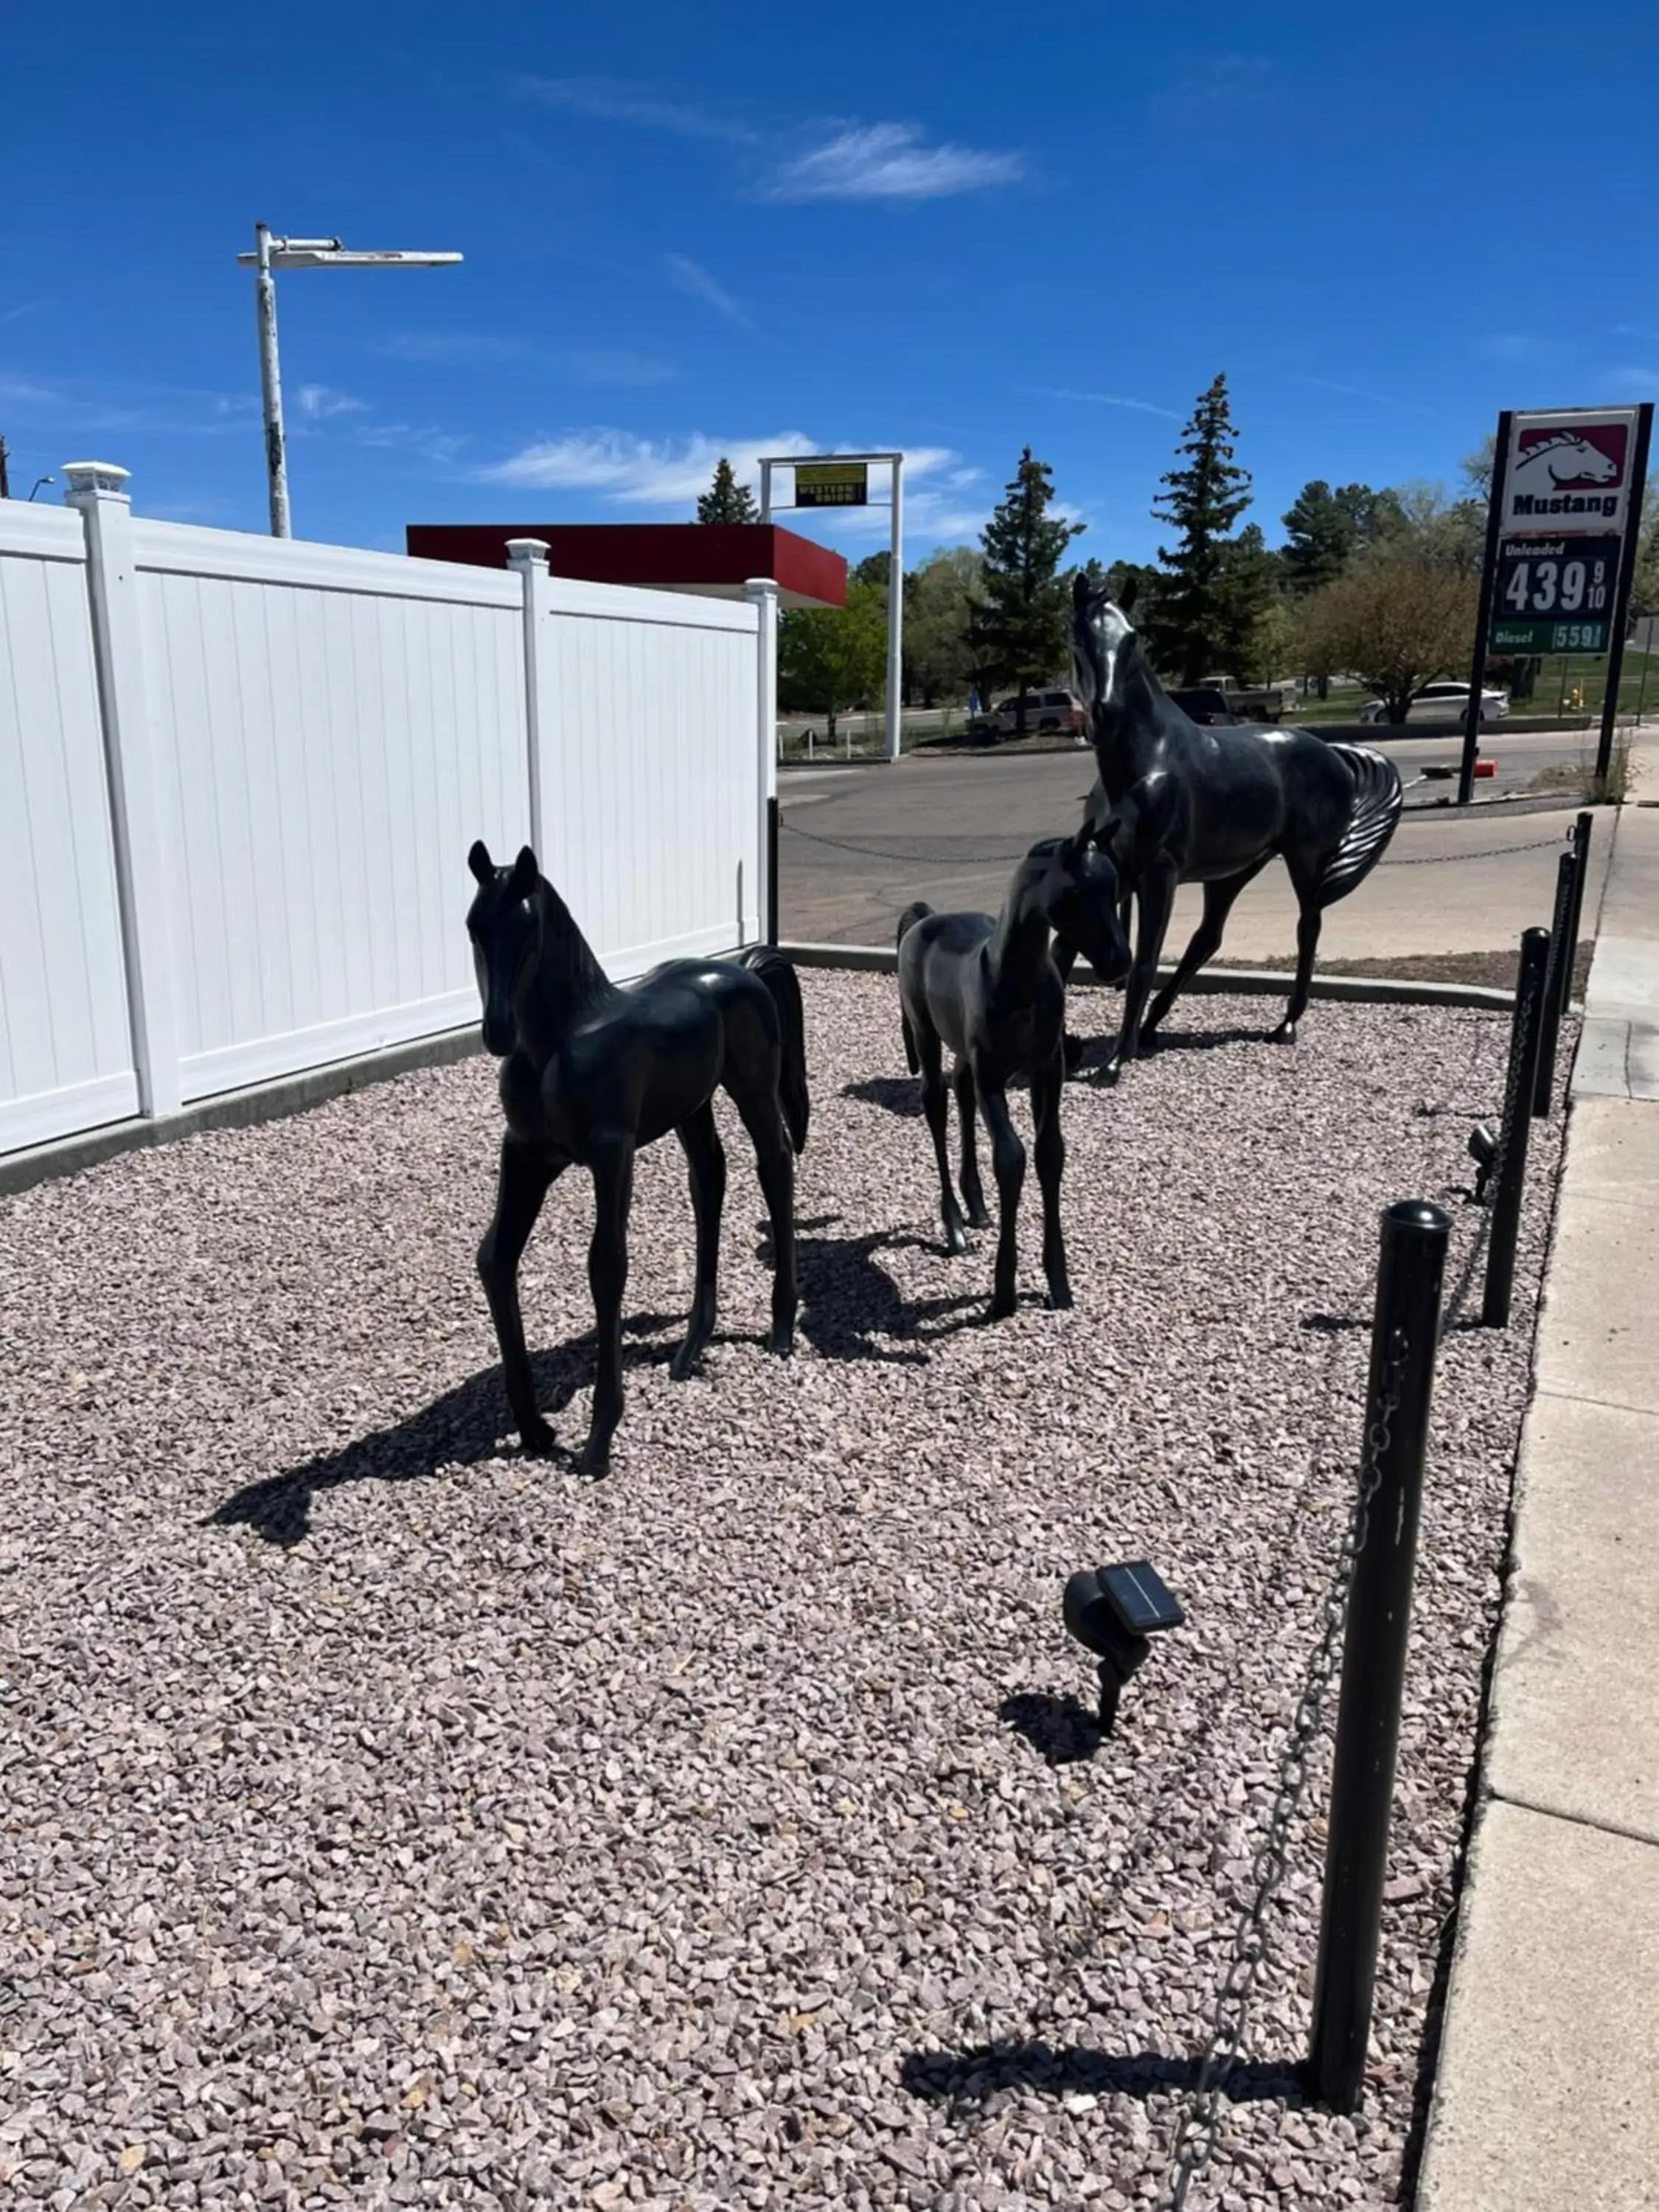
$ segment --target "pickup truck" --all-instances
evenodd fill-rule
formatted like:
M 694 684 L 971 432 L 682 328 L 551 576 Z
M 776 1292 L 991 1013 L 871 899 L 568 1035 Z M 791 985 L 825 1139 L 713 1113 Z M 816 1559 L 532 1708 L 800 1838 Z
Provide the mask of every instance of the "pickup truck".
M 1218 675 L 1203 678 L 1204 689 L 1221 691 L 1230 711 L 1244 723 L 1279 722 L 1295 704 L 1295 688 L 1292 683 L 1269 684 L 1255 686 L 1242 685 L 1228 677 Z

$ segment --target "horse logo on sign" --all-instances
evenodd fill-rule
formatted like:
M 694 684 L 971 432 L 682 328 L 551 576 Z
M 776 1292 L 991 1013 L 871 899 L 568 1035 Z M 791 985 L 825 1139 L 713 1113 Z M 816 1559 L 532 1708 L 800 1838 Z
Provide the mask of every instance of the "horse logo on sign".
M 1583 426 L 1545 422 L 1522 425 L 1517 431 L 1505 502 L 1511 522 L 1582 515 L 1597 520 L 1614 518 L 1620 512 L 1626 477 L 1630 425 L 1626 422 L 1613 421 Z

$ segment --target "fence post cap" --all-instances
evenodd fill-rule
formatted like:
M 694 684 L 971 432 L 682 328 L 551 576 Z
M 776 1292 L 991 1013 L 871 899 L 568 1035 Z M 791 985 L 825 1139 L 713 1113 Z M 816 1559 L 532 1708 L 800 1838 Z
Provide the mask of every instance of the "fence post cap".
M 516 568 L 540 567 L 546 564 L 550 556 L 550 547 L 548 542 L 533 537 L 513 538 L 506 541 L 505 550 L 508 564 Z
M 130 480 L 130 471 L 117 465 L 99 461 L 82 461 L 64 464 L 61 472 L 65 481 L 65 504 L 88 495 L 110 495 L 126 496 L 124 488 Z
M 775 580 L 769 577 L 746 579 L 744 588 L 745 596 L 755 599 L 769 596 L 777 597 L 779 586 Z
M 1449 1234 L 1451 1227 L 1450 1217 L 1443 1208 L 1431 1202 L 1414 1199 L 1395 1200 L 1384 1209 L 1383 1218 L 1387 1224 L 1443 1236 Z

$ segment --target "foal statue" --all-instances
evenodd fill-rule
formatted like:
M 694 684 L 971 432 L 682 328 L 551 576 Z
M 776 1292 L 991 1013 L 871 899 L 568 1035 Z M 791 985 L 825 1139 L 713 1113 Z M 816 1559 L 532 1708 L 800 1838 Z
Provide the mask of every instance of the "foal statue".
M 483 1003 L 483 1042 L 503 1062 L 499 1086 L 507 1121 L 495 1212 L 478 1252 L 478 1267 L 498 1338 L 509 1403 L 526 1451 L 549 1452 L 553 1433 L 538 1409 L 519 1303 L 516 1271 L 550 1186 L 573 1163 L 592 1170 L 597 1205 L 588 1273 L 597 1315 L 598 1370 L 591 1429 L 579 1466 L 585 1474 L 603 1474 L 623 1405 L 620 1313 L 627 1273 L 626 1235 L 635 1152 L 673 1130 L 688 1158 L 696 1235 L 696 1291 L 688 1334 L 671 1367 L 677 1380 L 691 1373 L 714 1329 L 725 1161 L 711 1103 L 717 1088 L 730 1094 L 755 1149 L 775 1255 L 769 1351 L 791 1352 L 797 1306 L 793 1161 L 805 1142 L 809 1115 L 801 997 L 793 968 L 771 947 L 756 947 L 740 961 L 673 959 L 626 989 L 613 986 L 528 847 L 510 867 L 496 868 L 481 841 L 468 855 L 478 888 L 467 918 Z
M 1255 726 L 1198 727 L 1164 692 L 1127 618 L 1134 592 L 1114 605 L 1079 572 L 1075 583 L 1071 642 L 1074 684 L 1086 708 L 1099 775 L 1088 816 L 1109 847 L 1139 908 L 1138 939 L 1109 1077 L 1150 1042 L 1180 989 L 1219 948 L 1227 916 L 1241 892 L 1275 854 L 1285 860 L 1298 902 L 1297 964 L 1285 1016 L 1275 1035 L 1289 1042 L 1306 1006 L 1323 910 L 1356 888 L 1376 866 L 1396 830 L 1404 801 L 1399 773 L 1387 757 L 1368 747 L 1326 740 L 1310 730 Z M 1174 975 L 1146 1011 L 1179 883 L 1204 884 L 1204 915 Z M 1076 955 L 1069 946 L 1060 954 L 1063 972 Z
M 898 925 L 897 968 L 904 1046 L 910 1071 L 922 1078 L 924 1107 L 938 1164 L 947 1249 L 955 1255 L 968 1249 L 963 1218 L 952 1190 L 947 1147 L 948 1103 L 941 1056 L 945 1045 L 952 1050 L 962 1147 L 961 1188 L 971 1226 L 989 1226 L 975 1151 L 975 1100 L 991 1135 L 1000 1213 L 991 1319 L 1014 1311 L 1018 1212 L 1026 1158 L 1009 1115 L 1006 1088 L 1013 1080 L 1028 1080 L 1032 1097 L 1036 1160 L 1043 1208 L 1043 1261 L 1051 1308 L 1072 1305 L 1059 1202 L 1065 1150 L 1060 1126 L 1065 987 L 1050 956 L 1051 931 L 1063 931 L 1070 945 L 1081 949 L 1103 981 L 1116 981 L 1129 961 L 1119 917 L 1117 875 L 1086 825 L 1074 838 L 1041 840 L 1018 866 L 1000 914 L 935 913 L 922 902 L 908 907 Z

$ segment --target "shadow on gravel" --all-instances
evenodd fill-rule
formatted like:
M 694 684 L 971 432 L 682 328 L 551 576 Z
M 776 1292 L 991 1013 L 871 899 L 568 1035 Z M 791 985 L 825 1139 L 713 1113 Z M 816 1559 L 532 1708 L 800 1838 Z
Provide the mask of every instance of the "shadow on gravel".
M 1203 2061 L 1146 2051 L 1122 2056 L 1034 2041 L 1008 2041 L 983 2045 L 960 2054 L 939 2051 L 910 2052 L 901 2061 L 900 2083 L 910 2094 L 931 2102 L 963 2104 L 986 2100 L 1001 2092 L 1020 2088 L 1050 2095 L 1121 2094 L 1137 2097 L 1197 2087 Z M 1230 2102 L 1281 2100 L 1294 2109 L 1309 2101 L 1297 2068 L 1291 2063 L 1255 2062 L 1237 2063 L 1229 2073 L 1226 2093 Z
M 902 1118 L 921 1119 L 921 1085 L 918 1077 L 907 1075 L 902 1077 L 877 1077 L 844 1085 L 840 1094 L 844 1097 L 873 1104 Z
M 926 1363 L 926 1343 L 973 1324 L 989 1303 L 989 1276 L 973 1291 L 958 1296 L 907 1301 L 875 1255 L 883 1250 L 937 1249 L 928 1240 L 905 1230 L 839 1237 L 818 1234 L 842 1219 L 835 1215 L 811 1218 L 798 1224 L 798 1251 L 802 1302 L 799 1324 L 802 1334 L 818 1354 L 830 1359 L 912 1364 Z M 769 1239 L 761 1246 L 763 1259 L 769 1251 Z
M 1103 1740 L 1097 1717 L 1070 1693 L 1060 1696 L 1045 1692 L 1012 1694 L 999 1706 L 999 1717 L 1037 1751 L 1050 1767 L 1088 1760 Z
M 402 1420 L 272 1477 L 244 1486 L 208 1516 L 208 1525 L 249 1527 L 270 1543 L 289 1547 L 309 1534 L 312 1500 L 319 1492 L 361 1480 L 401 1481 L 422 1478 L 447 1466 L 466 1466 L 499 1455 L 514 1428 L 498 1364 L 482 1372 Z M 561 1346 L 532 1356 L 538 1401 L 544 1413 L 554 1419 L 592 1378 L 598 1338 L 592 1330 Z M 667 1364 L 684 1329 L 684 1317 L 639 1312 L 623 1322 L 629 1334 L 673 1331 L 662 1343 L 624 1344 L 623 1370 Z M 548 1463 L 574 1465 L 575 1450 L 560 1447 Z

